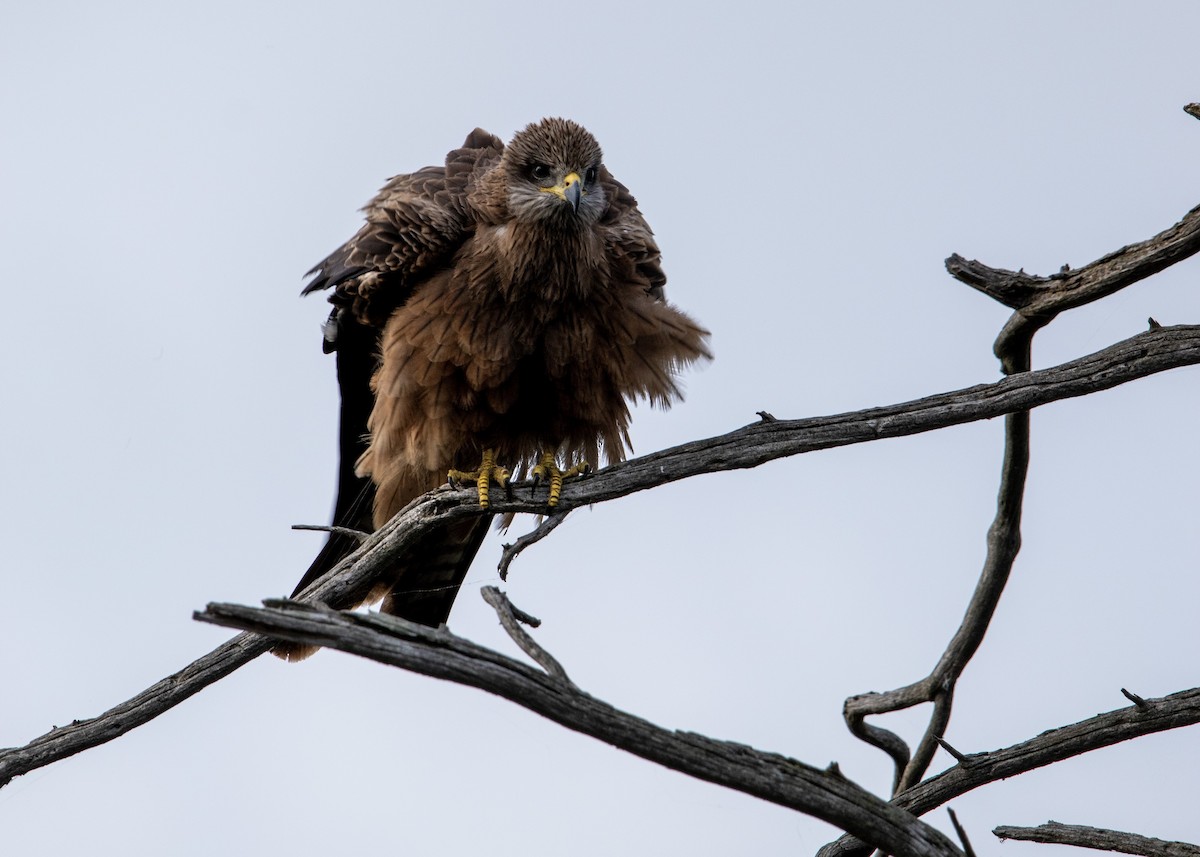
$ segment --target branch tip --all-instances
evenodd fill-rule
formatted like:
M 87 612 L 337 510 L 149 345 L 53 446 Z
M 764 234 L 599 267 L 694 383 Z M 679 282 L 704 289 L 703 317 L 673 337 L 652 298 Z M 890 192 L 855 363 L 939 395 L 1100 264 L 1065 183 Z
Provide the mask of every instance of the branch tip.
M 295 524 L 290 527 L 295 531 L 313 531 L 326 532 L 332 535 L 341 535 L 355 540 L 360 543 L 365 542 L 371 535 L 371 533 L 364 531 L 342 526 L 322 525 Z
M 1151 707 L 1148 702 L 1137 694 L 1130 691 L 1124 688 L 1121 688 L 1121 693 L 1128 699 L 1135 704 L 1135 706 L 1141 710 L 1145 710 Z
M 565 519 L 569 511 L 564 510 L 544 518 L 534 530 L 518 538 L 515 543 L 503 545 L 501 559 L 498 565 L 498 571 L 501 581 L 507 582 L 509 568 L 517 556 L 527 548 L 546 537 L 558 527 Z
M 1200 847 L 1191 843 L 1158 839 L 1121 831 L 1050 821 L 1037 827 L 999 826 L 993 829 L 993 834 L 1002 840 L 1008 839 L 1049 844 L 1060 844 L 1106 851 L 1113 851 L 1146 857 L 1200 857 Z
M 561 664 L 542 647 L 519 625 L 520 621 L 537 628 L 541 621 L 515 607 L 503 592 L 492 586 L 484 586 L 481 591 L 481 596 L 496 612 L 502 626 L 514 642 L 523 651 L 550 676 L 570 686 L 575 688 Z
M 957 835 L 963 846 L 963 850 L 966 857 L 976 857 L 976 856 L 965 829 L 960 823 L 954 810 L 948 807 L 947 811 Z

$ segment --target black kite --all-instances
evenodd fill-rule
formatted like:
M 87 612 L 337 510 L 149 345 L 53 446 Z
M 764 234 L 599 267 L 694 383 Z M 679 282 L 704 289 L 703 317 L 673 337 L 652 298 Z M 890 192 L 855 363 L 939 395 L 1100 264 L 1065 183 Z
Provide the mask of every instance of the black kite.
M 519 131 L 509 146 L 478 128 L 439 166 L 392 178 L 365 208 L 366 222 L 356 235 L 309 272 L 314 278 L 303 292 L 331 289 L 333 311 L 325 328 L 325 351 L 336 351 L 341 399 L 340 474 L 334 524 L 368 530 L 379 527 L 412 499 L 446 481 L 448 472 L 479 479 L 482 506 L 489 481 L 508 478 L 500 467 L 557 478 L 557 462 L 595 466 L 624 460 L 628 447 L 629 400 L 644 399 L 665 407 L 678 398 L 677 371 L 708 354 L 706 330 L 664 300 L 659 248 L 631 193 L 603 167 L 600 147 L 586 130 L 570 120 L 547 119 Z M 444 621 L 486 530 L 488 515 L 446 531 L 414 554 L 370 595 L 383 598 L 382 611 L 434 626 Z M 334 533 L 297 586 L 296 594 L 330 569 L 355 546 L 352 540 Z M 308 653 L 301 646 L 280 645 L 278 652 L 291 659 Z

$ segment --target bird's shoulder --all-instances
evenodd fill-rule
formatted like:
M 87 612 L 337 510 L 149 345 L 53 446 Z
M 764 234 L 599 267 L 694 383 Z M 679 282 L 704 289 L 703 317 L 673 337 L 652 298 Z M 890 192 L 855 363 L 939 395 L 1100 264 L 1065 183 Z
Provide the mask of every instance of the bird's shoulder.
M 470 200 L 474 184 L 500 159 L 504 143 L 484 130 L 475 128 L 460 147 L 448 152 L 443 165 L 431 166 L 390 178 L 364 208 L 365 222 L 356 234 L 307 273 L 312 278 L 303 293 L 332 289 L 331 303 L 351 310 L 358 319 L 379 326 L 393 310 L 407 299 L 415 287 L 428 272 L 443 263 L 469 236 L 475 223 Z
M 616 179 L 606 167 L 602 167 L 598 179 L 605 191 L 607 206 L 605 213 L 597 225 L 604 236 L 610 255 L 624 269 L 622 273 L 644 287 L 656 299 L 663 300 L 666 277 L 662 266 L 661 253 L 650 226 L 639 209 L 636 199 L 626 186 Z

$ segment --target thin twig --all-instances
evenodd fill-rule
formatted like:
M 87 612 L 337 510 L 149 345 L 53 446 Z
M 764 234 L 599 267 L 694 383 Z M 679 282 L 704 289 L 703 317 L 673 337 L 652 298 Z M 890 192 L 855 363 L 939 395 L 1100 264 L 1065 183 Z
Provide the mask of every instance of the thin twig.
M 852 831 L 890 854 L 912 857 L 960 857 L 961 852 L 944 834 L 842 777 L 782 756 L 688 732 L 667 730 L 620 710 L 530 666 L 452 634 L 447 628 L 433 629 L 387 616 L 322 610 L 281 601 L 275 608 L 258 608 L 227 604 L 210 604 L 196 619 L 352 653 L 422 674 L 474 687 L 510 700 L 560 724 L 658 764 L 805 813 Z
M 971 762 L 969 757 L 959 751 L 939 736 L 935 736 L 934 741 L 961 764 L 965 766 L 970 766 Z
M 495 610 L 504 629 L 517 645 L 552 677 L 574 687 L 565 670 L 558 661 L 536 642 L 521 626 L 522 617 L 531 618 L 511 604 L 507 596 L 496 587 L 486 586 L 481 589 L 482 598 Z M 541 623 L 535 619 L 531 624 L 535 627 Z
M 499 576 L 502 581 L 507 581 L 509 567 L 515 558 L 528 547 L 543 539 L 556 529 L 565 519 L 568 511 L 562 511 L 544 518 L 534 530 L 518 538 L 515 543 L 503 545 L 502 556 L 498 566 Z
M 1062 844 L 1099 850 L 1113 851 L 1146 857 L 1200 857 L 1200 845 L 1176 841 L 1167 841 L 1135 834 L 1112 830 L 1076 825 L 1068 825 L 1052 821 L 1034 828 L 1010 826 L 998 826 L 992 831 L 998 838 L 1029 841 L 1050 844 Z
M 976 856 L 965 829 L 961 824 L 955 812 L 952 808 L 947 808 L 948 815 L 963 847 L 965 857 L 976 857 Z
M 1134 693 L 1122 687 L 1120 692 L 1140 709 L 1145 709 L 1149 707 L 1149 704 L 1145 699 Z
M 337 535 L 341 535 L 356 540 L 360 544 L 370 537 L 371 533 L 361 530 L 342 526 L 326 525 L 316 525 L 296 524 L 291 526 L 291 530 L 302 531 L 317 531 L 326 532 Z
M 536 617 L 517 607 L 508 600 L 508 607 L 517 621 L 532 628 L 537 628 L 541 626 L 541 620 Z

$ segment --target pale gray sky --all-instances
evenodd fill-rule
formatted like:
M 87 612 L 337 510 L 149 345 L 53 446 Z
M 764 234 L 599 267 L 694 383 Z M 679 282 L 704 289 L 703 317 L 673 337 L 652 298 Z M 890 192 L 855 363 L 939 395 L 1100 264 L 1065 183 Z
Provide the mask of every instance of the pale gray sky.
M 255 601 L 289 592 L 322 540 L 288 526 L 326 521 L 334 484 L 336 396 L 332 363 L 318 346 L 324 303 L 298 297 L 303 272 L 357 229 L 359 208 L 388 176 L 437 162 L 477 124 L 504 137 L 543 115 L 569 115 L 595 132 L 613 172 L 635 192 L 663 247 L 671 298 L 712 329 L 717 362 L 687 377 L 688 401 L 668 413 L 637 412 L 633 440 L 641 453 L 745 425 L 759 409 L 794 418 L 889 403 L 997 378 L 991 343 L 1007 311 L 948 278 L 941 261 L 952 252 L 1041 274 L 1081 263 L 1167 227 L 1200 200 L 1200 125 L 1179 109 L 1200 96 L 1196 3 L 794 4 L 22 3 L 0 9 L 0 248 L 7 263 L 0 533 L 6 546 L 0 614 L 0 745 L 17 745 L 74 718 L 95 715 L 204 653 L 229 635 L 189 617 L 209 600 Z M 996 489 L 1002 426 L 996 421 L 693 480 L 579 513 L 518 561 L 506 590 L 544 623 L 540 637 L 585 690 L 660 723 L 779 751 L 886 791 L 888 761 L 847 734 L 840 715 L 844 697 L 924 677 L 955 627 L 979 569 Z M 0 850 L 9 855 L 324 854 L 390 841 L 412 854 L 808 854 L 836 834 L 827 824 L 653 766 L 482 694 L 326 652 L 298 667 L 266 657 L 121 740 L 21 778 L 0 792 Z M 1124 704 L 1120 686 L 1153 697 L 1194 685 L 1197 642 L 1196 377 L 1190 369 L 1036 412 L 1024 548 L 992 630 L 962 682 L 948 739 L 962 751 L 989 750 Z M 1200 733 L 1156 735 L 983 789 L 952 804 L 983 853 L 995 853 L 992 826 L 1061 820 L 1199 841 Z M 1058 321 L 1037 339 L 1034 362 L 1042 367 L 1097 350 L 1146 326 L 1200 321 L 1194 261 Z M 488 539 L 450 620 L 455 632 L 511 652 L 478 588 L 494 581 L 499 538 Z M 916 715 L 881 722 L 917 736 Z

